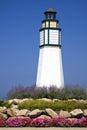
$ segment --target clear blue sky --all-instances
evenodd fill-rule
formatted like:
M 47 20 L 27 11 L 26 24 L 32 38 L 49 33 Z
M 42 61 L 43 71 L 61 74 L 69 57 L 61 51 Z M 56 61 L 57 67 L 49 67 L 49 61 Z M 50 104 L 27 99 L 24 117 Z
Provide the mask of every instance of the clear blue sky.
M 0 98 L 5 97 L 7 92 L 12 88 L 12 87 L 21 85 L 26 86 L 30 86 L 34 84 L 35 85 L 38 60 L 39 52 L 39 30 L 41 27 L 41 22 L 44 18 L 44 16 L 43 12 L 49 8 L 50 7 L 57 11 L 57 17 L 59 21 L 60 25 L 62 29 L 62 49 L 63 63 L 64 73 L 65 85 L 74 85 L 78 84 L 80 85 L 87 86 L 87 0 L 0 0 Z

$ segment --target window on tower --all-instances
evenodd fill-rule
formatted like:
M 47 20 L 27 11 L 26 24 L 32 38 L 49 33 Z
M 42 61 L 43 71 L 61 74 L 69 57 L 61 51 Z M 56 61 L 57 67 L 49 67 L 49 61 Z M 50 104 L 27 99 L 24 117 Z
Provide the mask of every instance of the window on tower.
M 45 22 L 42 23 L 42 28 L 46 27 L 45 26 Z
M 52 21 L 50 23 L 50 27 L 52 27 L 56 28 L 57 27 L 57 23 Z
M 56 18 L 54 13 L 47 13 L 46 15 L 46 19 L 55 19 Z
M 59 31 L 59 43 L 61 46 L 61 31 Z
M 41 31 L 40 34 L 40 45 L 43 45 L 44 43 L 44 31 Z
M 49 24 L 50 23 L 46 22 L 46 27 L 49 27 Z
M 54 44 L 58 45 L 58 39 L 59 41 L 58 32 L 59 34 L 58 30 L 49 30 L 49 44 Z

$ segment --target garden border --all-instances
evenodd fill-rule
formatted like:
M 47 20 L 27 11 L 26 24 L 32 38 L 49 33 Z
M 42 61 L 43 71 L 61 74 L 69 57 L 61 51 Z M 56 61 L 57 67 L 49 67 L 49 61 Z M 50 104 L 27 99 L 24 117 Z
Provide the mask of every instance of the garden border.
M 87 130 L 87 127 L 83 128 L 85 127 L 1 127 L 0 130 Z

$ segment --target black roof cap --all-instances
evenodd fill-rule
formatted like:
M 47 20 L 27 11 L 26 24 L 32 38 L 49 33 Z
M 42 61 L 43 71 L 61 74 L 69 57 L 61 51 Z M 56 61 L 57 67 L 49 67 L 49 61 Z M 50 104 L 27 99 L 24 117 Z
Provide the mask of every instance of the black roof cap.
M 56 13 L 56 11 L 55 11 L 51 8 L 50 8 L 44 12 L 44 14 L 49 13 Z

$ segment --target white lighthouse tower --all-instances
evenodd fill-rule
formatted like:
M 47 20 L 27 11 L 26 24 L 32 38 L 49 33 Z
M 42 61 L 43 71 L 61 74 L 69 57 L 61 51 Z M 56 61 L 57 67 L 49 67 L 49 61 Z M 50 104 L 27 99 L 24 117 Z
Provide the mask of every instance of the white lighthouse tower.
M 51 8 L 48 9 L 48 10 L 44 12 L 45 16 L 45 20 L 42 21 L 42 28 L 40 30 L 40 47 L 39 58 L 37 74 L 36 85 L 38 87 L 45 87 L 49 88 L 51 86 L 57 86 L 55 87 L 60 88 L 64 87 L 64 83 L 63 70 L 62 64 L 61 47 L 61 28 L 59 28 L 59 23 L 58 25 L 59 21 L 56 18 L 56 12 Z

